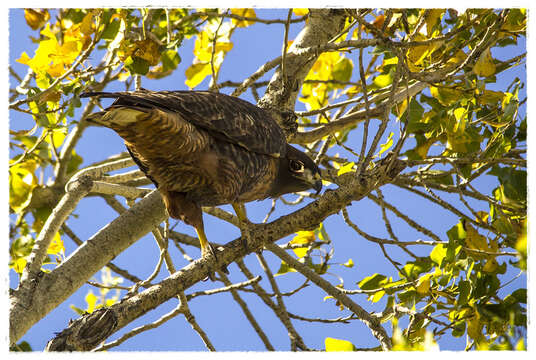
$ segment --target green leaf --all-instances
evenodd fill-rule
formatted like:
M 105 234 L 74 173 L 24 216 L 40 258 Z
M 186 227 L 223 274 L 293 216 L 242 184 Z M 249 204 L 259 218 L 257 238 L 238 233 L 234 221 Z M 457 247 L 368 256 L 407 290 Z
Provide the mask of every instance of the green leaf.
M 426 175 L 434 175 L 432 176 L 426 176 L 426 180 L 434 183 L 446 185 L 452 185 L 454 184 L 453 180 L 452 175 L 444 171 L 438 170 L 428 170 Z
M 275 275 L 276 276 L 285 274 L 289 272 L 296 272 L 296 270 L 295 269 L 291 267 L 283 261 L 282 262 L 279 269 Z
M 86 311 L 83 310 L 71 304 L 70 307 L 73 311 L 75 311 L 78 315 L 82 316 L 82 315 L 86 314 Z
M 410 102 L 409 111 L 409 123 L 415 123 L 419 122 L 423 118 L 424 110 L 423 106 L 414 98 L 412 98 Z M 404 112 L 400 117 L 401 120 L 406 121 L 408 118 L 408 109 L 407 106 Z
M 101 36 L 103 40 L 113 40 L 116 36 L 120 28 L 121 21 L 117 18 L 115 18 L 105 26 Z
M 421 273 L 427 272 L 432 268 L 432 263 L 429 258 L 419 258 L 418 260 L 407 262 L 402 269 L 403 273 L 399 276 L 409 277 L 413 279 L 417 278 Z
M 486 48 L 482 53 L 480 57 L 475 64 L 473 71 L 478 75 L 484 77 L 488 77 L 494 75 L 496 71 L 496 66 L 492 57 L 491 53 L 490 48 Z
M 326 337 L 325 340 L 325 349 L 327 352 L 342 351 L 353 351 L 355 350 L 355 346 L 350 342 L 349 341 Z
M 365 278 L 358 283 L 358 285 L 361 289 L 366 290 L 371 290 L 379 288 L 381 283 L 386 279 L 386 276 L 376 273 L 366 278 Z
M 465 333 L 466 327 L 466 323 L 465 321 L 461 321 L 456 323 L 455 324 L 452 331 L 452 336 L 456 337 L 460 337 L 464 335 Z
M 163 71 L 173 70 L 177 68 L 178 64 L 181 62 L 181 58 L 176 50 L 168 50 L 166 51 L 165 51 L 161 54 L 161 58 L 163 67 Z
M 469 281 L 465 280 L 460 280 L 458 285 L 458 289 L 459 293 L 457 304 L 460 305 L 464 305 L 467 303 L 471 289 L 471 285 Z
M 463 222 L 459 222 L 446 232 L 449 239 L 449 242 L 458 242 L 465 239 L 467 235 L 462 223 Z
M 352 74 L 353 68 L 353 64 L 351 60 L 345 57 L 341 57 L 339 61 L 334 64 L 331 75 L 334 80 L 342 81 L 345 82 L 350 80 Z
M 27 341 L 23 341 L 19 343 L 10 347 L 9 350 L 9 351 L 18 352 L 29 352 L 33 351 L 30 345 Z
M 125 61 L 124 63 L 126 68 L 130 71 L 131 74 L 135 74 L 146 75 L 149 70 L 149 62 L 142 58 L 135 56 L 129 56 Z
M 527 289 L 523 288 L 520 288 L 508 295 L 504 298 L 504 302 L 509 306 L 510 306 L 517 303 L 527 304 Z

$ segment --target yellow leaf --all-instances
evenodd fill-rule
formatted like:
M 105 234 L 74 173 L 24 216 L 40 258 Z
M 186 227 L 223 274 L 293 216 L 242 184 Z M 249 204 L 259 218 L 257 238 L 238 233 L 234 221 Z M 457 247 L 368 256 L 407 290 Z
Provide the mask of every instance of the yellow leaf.
M 453 129 L 454 132 L 459 133 L 464 133 L 467 122 L 467 113 L 465 108 L 459 107 L 461 108 L 456 108 L 453 112 L 454 115 L 456 120 L 456 123 Z
M 95 11 L 89 11 L 84 17 L 80 26 L 80 30 L 82 34 L 88 35 L 92 33 L 93 33 L 95 25 L 94 26 L 93 20 L 96 13 Z
M 353 168 L 355 164 L 354 162 L 348 162 L 350 163 L 345 163 L 344 165 L 340 167 L 337 173 L 337 176 L 340 176 L 348 172 L 355 171 Z
M 293 8 L 293 12 L 296 16 L 300 16 L 300 17 L 308 14 L 309 10 L 306 8 Z
M 484 77 L 488 77 L 493 75 L 496 71 L 496 66 L 492 57 L 491 52 L 488 47 L 480 56 L 473 68 L 473 71 L 478 75 Z
M 373 26 L 379 30 L 382 28 L 385 21 L 385 16 L 384 14 L 380 14 L 380 15 L 376 17 L 374 21 L 372 23 Z
M 36 78 L 36 85 L 41 89 L 45 89 L 49 88 L 50 84 L 50 82 L 48 78 L 44 73 L 38 72 L 37 71 Z
M 314 63 L 306 77 L 305 80 L 320 80 L 324 81 L 331 80 L 347 81 L 351 76 L 353 68 L 353 63 L 341 53 L 337 52 L 327 52 L 321 54 Z M 338 87 L 335 85 L 329 84 L 322 82 L 317 83 L 307 83 L 302 86 L 302 97 L 299 99 L 306 104 L 309 110 L 317 109 L 326 105 L 328 100 L 328 92 Z
M 62 253 L 65 251 L 64 245 L 62 240 L 61 239 L 59 232 L 54 235 L 54 236 L 47 250 L 47 253 L 50 254 L 54 255 Z
M 255 18 L 256 16 L 254 9 L 249 8 L 238 8 L 234 9 L 231 9 L 231 13 L 242 17 Z M 255 23 L 254 21 L 242 20 L 231 19 L 232 23 L 237 27 L 246 27 Z
M 290 243 L 293 244 L 308 244 L 314 242 L 316 238 L 314 232 L 312 231 L 298 231 L 293 239 Z M 305 256 L 307 252 L 307 248 L 295 248 L 297 249 L 293 249 L 297 257 L 301 258 Z
M 33 189 L 38 186 L 38 180 L 34 173 L 37 166 L 36 160 L 27 160 L 27 161 L 20 163 L 9 168 L 9 206 L 17 213 L 19 213 L 30 203 Z
M 423 68 L 425 59 L 427 59 L 432 53 L 443 45 L 444 41 L 435 41 L 425 45 L 421 45 L 413 47 L 407 50 L 408 66 L 410 70 L 414 72 L 419 71 Z M 428 40 L 423 34 L 418 33 L 415 37 L 415 41 L 421 41 Z
M 47 136 L 45 140 L 47 143 L 52 144 L 55 146 L 53 147 L 59 148 L 63 143 L 66 137 L 66 133 L 64 129 L 59 129 L 53 131 L 50 136 Z
M 411 96 L 409 99 L 407 98 L 406 97 L 403 101 L 396 105 L 396 110 L 399 118 L 402 114 L 404 114 L 407 108 L 408 101 L 411 102 Z
M 383 290 L 373 293 L 375 294 L 371 296 L 367 299 L 373 303 L 377 302 L 384 296 L 386 292 Z
M 427 36 L 430 37 L 436 33 L 433 30 L 434 26 L 440 22 L 446 10 L 442 9 L 430 9 L 427 14 L 425 18 Z
M 501 103 L 505 95 L 503 92 L 488 90 L 484 90 L 482 94 L 477 98 L 484 104 L 493 106 L 497 104 L 497 103 Z
M 21 257 L 15 260 L 14 261 L 13 268 L 17 273 L 22 274 L 23 271 L 26 265 L 27 261 L 26 257 Z
M 449 69 L 450 68 L 454 67 L 460 64 L 465 60 L 467 56 L 463 50 L 458 50 L 454 57 L 452 57 L 447 60 L 447 65 L 448 63 L 450 65 Z
M 385 144 L 381 144 L 380 146 L 380 150 L 378 156 L 389 149 L 393 144 L 393 139 L 392 139 L 394 134 L 395 133 L 391 132 L 390 133 L 387 140 Z
M 126 81 L 130 76 L 130 72 L 128 71 L 121 71 L 118 76 L 118 80 L 122 82 Z
M 473 249 L 487 251 L 489 250 L 487 241 L 485 236 L 479 234 L 477 230 L 472 227 L 471 225 L 466 223 L 465 226 L 466 233 L 466 237 L 465 241 L 466 245 L 469 249 Z M 476 254 L 473 256 L 476 258 L 482 258 L 482 255 Z
M 105 302 L 105 306 L 108 307 L 112 306 L 113 305 L 117 302 L 117 299 L 116 298 L 112 298 L 110 299 L 106 299 Z
M 325 337 L 325 349 L 327 352 L 344 351 L 354 351 L 355 347 L 354 346 L 351 342 L 344 340 L 337 339 L 329 337 Z
M 98 298 L 94 295 L 92 291 L 90 290 L 87 295 L 86 294 L 85 300 L 87 304 L 88 305 L 86 310 L 88 313 L 92 313 L 95 310 Z
M 69 29 L 64 32 L 63 37 L 63 44 L 59 44 L 54 33 L 50 27 L 50 23 L 47 23 L 46 27 L 40 32 L 45 38 L 39 42 L 39 45 L 35 52 L 33 58 L 29 58 L 29 56 L 24 52 L 18 60 L 18 62 L 28 65 L 36 74 L 36 84 L 41 88 L 46 88 L 50 85 L 46 74 L 55 77 L 61 76 L 77 57 L 82 49 L 86 40 L 81 35 L 79 29 Z
M 65 69 L 62 63 L 60 63 L 52 65 L 46 70 L 49 75 L 53 77 L 58 77 L 62 75 L 65 71 Z
M 25 65 L 28 65 L 31 59 L 27 54 L 26 52 L 23 52 L 20 58 L 15 61 Z
M 389 86 L 392 82 L 393 78 L 390 72 L 386 74 L 382 74 L 375 77 L 377 78 L 374 78 L 373 83 L 375 85 L 379 88 L 383 88 Z
M 198 85 L 204 80 L 206 76 L 211 75 L 211 67 L 209 63 L 197 63 L 192 65 L 188 68 L 187 68 L 185 73 L 186 77 L 185 83 L 190 89 L 194 88 Z
M 47 25 L 40 33 L 45 36 L 49 38 L 50 39 L 55 39 L 55 35 L 52 31 L 50 27 L 50 24 L 47 24 Z
M 350 258 L 346 263 L 342 264 L 342 265 L 346 267 L 351 268 L 354 266 L 354 263 L 352 259 Z
M 477 312 L 476 315 L 470 318 L 467 322 L 467 333 L 471 338 L 475 340 L 479 340 L 482 336 L 482 333 L 483 325 L 480 321 L 478 314 Z
M 459 101 L 463 94 L 461 91 L 453 88 L 437 87 L 431 86 L 430 91 L 433 97 L 437 99 L 441 104 L 446 106 L 450 105 L 455 102 Z
M 135 52 L 135 56 L 139 57 L 147 61 L 151 67 L 157 65 L 160 60 L 160 53 L 158 44 L 154 41 L 150 39 L 145 39 L 147 40 L 135 41 L 134 43 L 137 48 Z
M 477 211 L 476 214 L 477 214 L 477 218 L 475 219 L 478 223 L 482 223 L 483 224 L 487 223 L 487 221 L 489 217 L 489 213 L 485 211 Z
M 416 289 L 419 294 L 424 295 L 428 293 L 430 289 L 431 284 L 431 280 L 429 279 L 434 275 L 432 274 L 425 274 L 419 278 L 417 285 L 416 284 Z
M 24 12 L 25 19 L 28 25 L 34 30 L 36 30 L 44 26 L 45 23 L 49 20 L 50 16 L 48 10 L 44 9 L 25 9 Z

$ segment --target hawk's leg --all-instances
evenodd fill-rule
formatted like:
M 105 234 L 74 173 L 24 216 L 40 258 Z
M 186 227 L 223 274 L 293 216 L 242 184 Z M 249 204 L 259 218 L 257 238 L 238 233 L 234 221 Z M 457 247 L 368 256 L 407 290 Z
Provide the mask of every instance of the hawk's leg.
M 187 199 L 184 193 L 169 191 L 161 191 L 162 195 L 167 211 L 172 218 L 179 219 L 189 225 L 194 227 L 200 241 L 201 255 L 203 258 L 209 256 L 209 252 L 217 261 L 217 256 L 215 250 L 208 240 L 205 233 L 202 212 L 200 207 L 195 203 Z M 214 281 L 213 273 L 209 272 L 209 278 Z M 221 270 L 228 274 L 228 269 L 224 266 Z
M 244 248 L 248 253 L 248 242 L 250 235 L 249 228 L 250 222 L 247 217 L 246 210 L 244 204 L 240 203 L 232 203 L 232 206 L 238 218 L 239 222 L 239 227 L 241 231 L 241 240 Z

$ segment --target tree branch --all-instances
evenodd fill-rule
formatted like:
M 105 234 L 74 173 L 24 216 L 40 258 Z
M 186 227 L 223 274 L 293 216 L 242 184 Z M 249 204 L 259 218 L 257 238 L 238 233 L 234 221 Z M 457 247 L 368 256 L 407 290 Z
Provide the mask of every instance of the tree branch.
M 47 301 L 33 301 L 25 312 L 12 313 L 12 328 L 17 328 L 12 333 L 11 342 L 16 342 L 33 323 L 43 316 L 82 284 L 112 258 L 165 219 L 165 212 L 159 193 L 154 191 L 98 233 L 83 246 L 62 264 L 38 283 L 36 294 L 49 292 Z M 404 168 L 404 163 L 396 160 L 393 167 L 389 166 L 391 158 L 388 156 L 383 159 L 369 172 L 357 177 L 351 173 L 344 174 L 339 178 L 341 185 L 338 189 L 327 192 L 320 198 L 301 209 L 267 224 L 252 224 L 248 245 L 248 252 L 256 251 L 264 246 L 300 230 L 313 229 L 328 216 L 337 212 L 352 201 L 360 200 L 374 189 L 390 181 Z M 160 283 L 145 290 L 106 309 L 113 321 L 104 323 L 111 328 L 102 329 L 102 334 L 108 336 L 150 310 L 205 278 L 208 273 L 231 263 L 247 255 L 240 239 L 236 239 L 223 246 L 218 248 L 217 263 L 210 257 L 199 259 L 171 275 Z M 97 315 L 89 314 L 75 321 L 70 327 L 85 326 L 93 326 L 98 319 L 88 320 Z M 71 343 L 79 343 L 76 341 L 59 340 L 80 333 L 65 330 L 50 342 Z M 87 269 L 72 271 L 73 262 L 88 263 L 83 259 L 92 259 Z M 63 295 L 62 299 L 51 299 L 50 293 Z M 95 340 L 94 347 L 106 338 Z M 114 236 L 113 241 L 108 238 Z M 95 254 L 95 247 L 99 248 Z M 119 233 L 123 234 L 116 239 Z

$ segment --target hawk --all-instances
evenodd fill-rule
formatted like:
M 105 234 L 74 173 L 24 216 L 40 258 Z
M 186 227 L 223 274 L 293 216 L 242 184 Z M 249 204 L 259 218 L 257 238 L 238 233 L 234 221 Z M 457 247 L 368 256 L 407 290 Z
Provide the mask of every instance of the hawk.
M 114 98 L 112 105 L 102 111 L 88 115 L 87 120 L 112 129 L 122 138 L 133 160 L 158 189 L 170 217 L 181 220 L 194 227 L 199 238 L 202 256 L 215 253 L 205 235 L 201 207 L 233 204 L 239 219 L 244 220 L 245 214 L 240 214 L 238 204 L 313 188 L 319 193 L 322 186 L 319 168 L 306 154 L 288 144 L 281 128 L 266 111 L 242 99 L 219 93 L 204 91 L 153 91 L 142 89 L 131 92 L 84 92 L 80 97 Z

